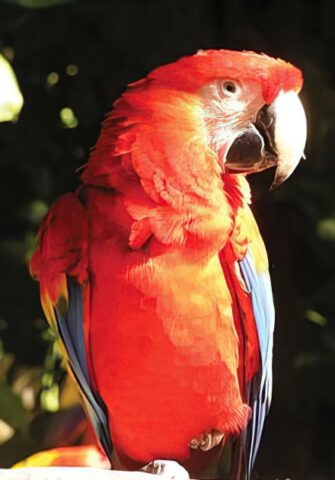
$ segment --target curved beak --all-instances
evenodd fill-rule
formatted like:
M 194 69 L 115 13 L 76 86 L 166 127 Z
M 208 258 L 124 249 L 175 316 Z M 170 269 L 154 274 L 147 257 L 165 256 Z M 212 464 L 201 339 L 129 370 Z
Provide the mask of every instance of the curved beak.
M 228 151 L 225 164 L 226 170 L 232 173 L 254 173 L 273 166 L 277 167 L 271 191 L 288 178 L 297 166 L 304 153 L 307 131 L 306 116 L 301 102 L 297 94 L 293 91 L 285 92 L 281 91 L 272 104 L 263 106 L 258 113 L 256 121 L 252 124 L 235 139 Z

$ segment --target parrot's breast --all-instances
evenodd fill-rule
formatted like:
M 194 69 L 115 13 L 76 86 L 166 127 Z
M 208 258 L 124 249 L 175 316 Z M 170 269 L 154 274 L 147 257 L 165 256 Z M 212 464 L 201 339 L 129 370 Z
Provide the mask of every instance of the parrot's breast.
M 112 438 L 118 456 L 122 459 L 129 458 L 140 463 L 147 463 L 154 458 L 174 458 L 180 461 L 186 460 L 190 454 L 189 443 L 203 433 L 218 430 L 226 434 L 239 432 L 245 425 L 250 415 L 250 408 L 242 402 L 237 378 L 238 358 L 238 342 L 231 310 L 231 298 L 223 275 L 218 256 L 196 262 L 175 248 L 153 256 L 148 252 L 135 252 L 123 246 L 120 238 L 123 232 L 103 237 L 97 236 L 92 242 L 90 252 L 90 266 L 94 280 L 91 297 L 91 313 L 89 337 L 90 355 L 97 388 L 107 407 Z

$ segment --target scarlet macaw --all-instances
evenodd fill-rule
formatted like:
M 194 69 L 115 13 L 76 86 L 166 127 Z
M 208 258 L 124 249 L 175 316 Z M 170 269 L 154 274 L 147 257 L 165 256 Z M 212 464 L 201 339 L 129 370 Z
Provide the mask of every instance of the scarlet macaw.
M 52 206 L 39 231 L 39 246 L 31 260 L 31 273 L 40 283 L 42 305 L 50 324 L 59 335 L 70 370 L 78 384 L 88 413 L 103 448 L 115 468 L 137 469 L 156 459 L 175 459 L 197 478 L 207 475 L 239 479 L 250 477 L 271 398 L 272 384 L 271 372 L 274 312 L 266 251 L 250 207 L 250 190 L 245 175 L 273 166 L 277 166 L 274 187 L 291 175 L 303 154 L 306 136 L 305 114 L 297 94 L 302 86 L 302 74 L 298 69 L 282 60 L 247 51 L 207 50 L 153 70 L 146 78 L 130 85 L 103 124 L 101 134 L 82 175 L 82 185 L 77 192 L 65 195 Z

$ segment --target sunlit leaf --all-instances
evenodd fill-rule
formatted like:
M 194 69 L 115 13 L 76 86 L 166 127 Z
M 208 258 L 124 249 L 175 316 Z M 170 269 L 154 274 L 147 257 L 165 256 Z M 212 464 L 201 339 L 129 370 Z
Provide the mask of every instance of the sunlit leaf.
M 41 405 L 43 409 L 50 412 L 54 412 L 58 411 L 60 407 L 59 394 L 59 387 L 57 384 L 53 384 L 51 387 L 41 392 Z
M 310 321 L 322 327 L 324 327 L 327 323 L 327 319 L 318 312 L 313 310 L 306 310 L 304 314 L 305 318 Z
M 0 418 L 0 445 L 2 444 L 11 438 L 14 434 L 14 429 Z
M 25 210 L 24 213 L 25 217 L 29 220 L 35 225 L 39 225 L 48 210 L 48 205 L 44 202 L 40 200 L 33 200 L 28 206 Z
M 72 128 L 76 128 L 78 125 L 78 120 L 75 115 L 72 109 L 68 107 L 66 107 L 60 110 L 60 117 L 64 127 L 72 129 Z
M 317 223 L 317 232 L 318 236 L 324 240 L 331 241 L 335 241 L 335 220 L 334 216 L 329 218 L 325 218 L 321 220 Z
M 74 64 L 71 64 L 66 67 L 66 71 L 67 75 L 72 76 L 76 76 L 78 74 L 79 70 L 78 66 Z
M 47 77 L 47 84 L 50 88 L 51 87 L 57 84 L 59 80 L 59 74 L 56 72 L 50 72 L 48 76 Z
M 16 120 L 22 108 L 24 101 L 14 72 L 10 64 L 1 53 L 0 56 L 0 122 Z
M 48 373 L 44 373 L 42 377 L 42 385 L 47 388 L 50 388 L 52 386 L 53 382 L 53 374 L 50 372 L 46 372 Z
M 57 338 L 56 335 L 52 329 L 48 327 L 42 332 L 42 336 L 43 340 L 47 341 L 48 342 L 53 342 Z
M 23 405 L 26 410 L 31 411 L 35 408 L 37 400 L 40 392 L 41 384 L 42 369 L 38 367 L 21 367 L 16 369 L 15 370 L 15 377 L 12 383 L 12 391 L 20 397 Z

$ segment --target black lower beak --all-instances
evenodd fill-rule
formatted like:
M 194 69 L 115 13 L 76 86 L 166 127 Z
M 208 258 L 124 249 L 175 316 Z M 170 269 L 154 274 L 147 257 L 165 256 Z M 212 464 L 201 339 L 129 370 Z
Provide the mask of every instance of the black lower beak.
M 236 173 L 252 173 L 260 171 L 276 165 L 278 160 L 274 142 L 274 117 L 271 105 L 266 105 L 259 111 L 255 123 L 250 125 L 241 135 L 236 138 L 230 147 L 226 156 L 225 168 L 227 172 Z

